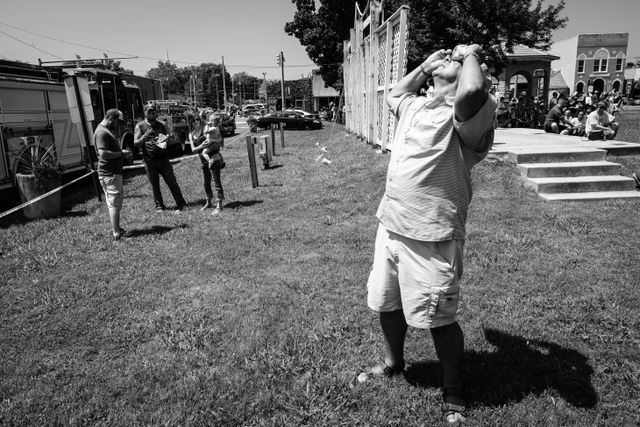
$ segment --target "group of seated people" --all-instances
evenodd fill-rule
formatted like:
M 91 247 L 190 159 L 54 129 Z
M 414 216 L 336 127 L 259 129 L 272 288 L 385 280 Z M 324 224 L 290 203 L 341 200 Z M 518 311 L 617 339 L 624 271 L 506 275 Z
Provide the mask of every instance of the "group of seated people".
M 608 139 L 614 139 L 618 131 L 618 124 L 616 121 L 615 115 L 610 112 L 610 104 L 606 100 L 600 99 L 593 105 L 589 103 L 579 103 L 575 102 L 576 94 L 572 99 L 571 103 L 565 95 L 561 94 L 546 116 L 543 127 L 545 132 L 565 135 L 584 136 L 591 140 Z
M 522 127 L 543 129 L 547 132 L 567 135 L 586 136 L 592 139 L 613 139 L 617 133 L 618 125 L 615 120 L 615 115 L 618 111 L 622 102 L 622 96 L 616 91 L 609 94 L 595 91 L 584 94 L 576 92 L 570 98 L 563 94 L 554 94 L 548 105 L 541 96 L 537 97 L 527 96 L 526 92 L 521 93 L 520 96 L 509 99 L 500 96 L 497 108 L 497 126 L 502 127 Z

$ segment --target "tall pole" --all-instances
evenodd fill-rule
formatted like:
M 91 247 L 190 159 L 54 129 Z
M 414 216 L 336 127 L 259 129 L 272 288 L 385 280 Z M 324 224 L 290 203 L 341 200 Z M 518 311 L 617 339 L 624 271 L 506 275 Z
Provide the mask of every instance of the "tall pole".
M 216 99 L 216 107 L 219 111 L 220 110 L 219 99 L 218 79 L 219 74 L 215 73 L 217 74 L 214 74 L 215 81 Z
M 284 53 L 280 52 L 280 57 L 281 77 L 281 94 L 282 100 L 281 111 L 285 110 L 285 105 L 284 84 L 284 59 L 283 54 Z
M 265 91 L 265 97 L 264 101 L 266 105 L 268 102 L 268 97 L 266 79 L 266 72 L 262 72 L 263 78 L 263 83 Z
M 224 99 L 223 100 L 224 104 L 224 108 L 225 114 L 227 111 L 227 106 L 226 99 L 227 101 L 226 88 L 226 74 L 224 62 L 224 56 L 222 56 L 222 69 L 223 89 L 223 95 Z
M 193 97 L 194 105 L 197 109 L 197 94 L 196 96 L 197 88 L 197 84 L 195 70 L 192 66 L 193 87 L 194 88 Z

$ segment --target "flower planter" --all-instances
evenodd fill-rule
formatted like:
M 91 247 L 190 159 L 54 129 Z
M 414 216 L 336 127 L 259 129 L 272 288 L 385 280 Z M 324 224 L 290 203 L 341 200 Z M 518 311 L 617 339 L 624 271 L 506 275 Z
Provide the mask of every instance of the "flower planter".
M 45 184 L 37 181 L 35 175 L 29 174 L 16 173 L 16 178 L 21 200 L 23 203 L 34 199 L 60 186 L 61 184 L 61 176 L 48 180 Z M 23 212 L 26 218 L 31 219 L 49 218 L 59 215 L 61 210 L 61 192 L 58 191 L 38 201 L 23 207 Z

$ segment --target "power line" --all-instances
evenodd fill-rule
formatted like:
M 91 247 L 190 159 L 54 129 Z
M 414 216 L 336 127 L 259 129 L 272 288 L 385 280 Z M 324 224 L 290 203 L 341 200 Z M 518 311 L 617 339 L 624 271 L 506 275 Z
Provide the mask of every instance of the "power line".
M 32 44 L 30 44 L 11 35 L 1 30 L 0 29 L 0 33 L 1 33 L 10 38 L 24 44 L 25 45 L 37 50 L 41 52 L 59 59 L 63 59 L 62 58 L 58 56 L 46 51 L 39 48 Z
M 2 22 L 0 24 L 20 31 L 50 40 L 79 47 L 85 48 L 107 53 L 120 55 L 133 56 L 137 56 L 138 58 L 156 61 L 165 61 L 165 59 L 145 56 L 99 48 L 69 41 L 42 34 L 28 30 Z M 279 66 L 273 65 L 224 65 L 228 68 L 261 69 L 280 68 Z M 10 35 L 0 30 L 1 33 L 28 46 L 59 59 L 63 59 L 63 58 L 38 48 L 35 45 L 29 44 Z M 300 68 L 317 66 L 314 63 L 303 65 L 287 65 L 287 68 Z M 169 62 L 191 65 L 200 65 L 200 63 L 176 60 L 172 60 Z

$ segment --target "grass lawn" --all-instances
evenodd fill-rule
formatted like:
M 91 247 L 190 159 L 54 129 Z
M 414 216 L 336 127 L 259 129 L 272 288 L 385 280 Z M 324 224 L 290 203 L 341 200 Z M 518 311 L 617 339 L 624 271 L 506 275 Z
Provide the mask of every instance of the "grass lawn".
M 147 178 L 138 171 L 126 174 L 123 226 L 135 236 L 112 245 L 106 209 L 90 192 L 65 196 L 66 213 L 59 218 L 29 222 L 14 218 L 0 224 L 0 425 L 85 424 L 120 425 L 440 425 L 439 369 L 428 332 L 409 330 L 406 355 L 409 366 L 405 376 L 353 385 L 360 370 L 381 360 L 382 350 L 377 316 L 366 307 L 366 281 L 371 263 L 377 221 L 374 214 L 383 192 L 388 155 L 380 155 L 339 126 L 329 124 L 321 131 L 286 132 L 286 148 L 275 159 L 278 167 L 259 172 L 260 187 L 252 189 L 244 140 L 226 141 L 223 180 L 227 197 L 225 209 L 217 218 L 198 210 L 204 199 L 198 160 L 188 157 L 173 166 L 190 208 L 184 214 L 155 214 Z M 468 425 L 638 425 L 640 421 L 640 276 L 638 265 L 640 199 L 587 202 L 546 202 L 525 187 L 514 165 L 487 159 L 473 170 L 475 194 L 468 220 L 461 325 L 466 334 L 466 378 L 471 401 Z M 623 112 L 620 140 L 640 141 L 639 112 Z M 640 170 L 640 156 L 617 156 L 625 174 Z M 316 142 L 327 146 L 330 166 L 314 161 L 321 154 Z M 165 203 L 174 204 L 167 191 Z

